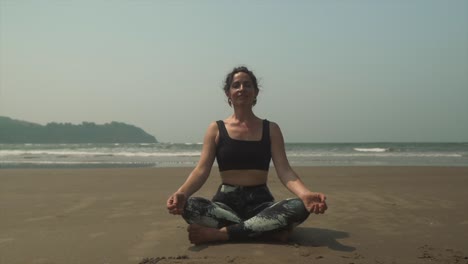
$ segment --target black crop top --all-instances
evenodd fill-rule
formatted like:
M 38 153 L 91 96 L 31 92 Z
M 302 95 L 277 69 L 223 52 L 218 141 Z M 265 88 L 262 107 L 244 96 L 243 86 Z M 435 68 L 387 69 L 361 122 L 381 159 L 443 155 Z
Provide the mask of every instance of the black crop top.
M 253 141 L 239 140 L 230 138 L 224 123 L 221 119 L 217 123 L 219 131 L 219 140 L 216 149 L 216 157 L 219 168 L 219 171 L 236 170 L 247 170 L 252 169 L 268 171 L 271 158 L 271 146 L 269 128 L 269 120 L 263 120 L 263 126 L 262 139 L 259 141 Z

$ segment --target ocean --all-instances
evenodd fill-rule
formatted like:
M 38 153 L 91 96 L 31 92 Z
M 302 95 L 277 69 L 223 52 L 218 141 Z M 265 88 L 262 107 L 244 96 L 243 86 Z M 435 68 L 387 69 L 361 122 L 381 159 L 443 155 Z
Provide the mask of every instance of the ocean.
M 202 147 L 202 143 L 159 143 L 137 144 L 119 144 L 0 144 L 0 169 L 9 168 L 104 168 L 127 167 L 194 167 L 198 161 Z M 468 143 L 286 143 L 286 150 L 291 166 L 468 166 Z M 214 166 L 218 166 L 215 160 Z

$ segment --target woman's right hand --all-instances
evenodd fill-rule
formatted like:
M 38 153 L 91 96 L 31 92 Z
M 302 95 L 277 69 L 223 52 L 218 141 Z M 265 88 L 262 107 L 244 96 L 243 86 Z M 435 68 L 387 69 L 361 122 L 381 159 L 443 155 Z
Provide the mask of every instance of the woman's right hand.
M 327 204 L 326 203 L 326 197 L 324 194 L 316 192 L 308 192 L 306 193 L 301 195 L 300 197 L 304 204 L 307 210 L 311 213 L 319 214 L 323 214 L 328 208 Z
M 175 192 L 175 193 L 171 195 L 167 201 L 167 208 L 171 214 L 178 215 L 182 214 L 187 198 L 187 196 L 182 192 Z

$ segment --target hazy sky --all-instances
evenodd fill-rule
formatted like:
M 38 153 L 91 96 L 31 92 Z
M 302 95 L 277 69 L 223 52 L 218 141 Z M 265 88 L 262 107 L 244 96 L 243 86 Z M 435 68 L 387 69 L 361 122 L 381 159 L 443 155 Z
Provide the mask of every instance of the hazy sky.
M 112 121 L 121 121 L 139 126 L 162 142 L 201 142 L 209 122 L 227 117 L 231 112 L 221 88 L 226 74 L 235 66 L 246 65 L 254 71 L 262 86 L 255 111 L 258 116 L 279 123 L 287 142 L 458 141 L 468 141 L 468 1 L 447 0 L 393 1 L 358 0 L 352 1 L 151 1 L 147 0 L 135 1 L 30 1 L 0 0 L 0 115 L 43 124 L 54 121 L 77 123 L 89 121 L 101 124 Z

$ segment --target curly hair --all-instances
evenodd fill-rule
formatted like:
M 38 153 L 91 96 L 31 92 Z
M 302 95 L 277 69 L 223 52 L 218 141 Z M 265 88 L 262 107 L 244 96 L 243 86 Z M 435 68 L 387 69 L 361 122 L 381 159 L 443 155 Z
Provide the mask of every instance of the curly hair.
M 253 72 L 248 69 L 247 67 L 243 66 L 238 66 L 240 67 L 236 67 L 228 74 L 227 75 L 225 80 L 223 89 L 225 93 L 228 93 L 233 81 L 234 77 L 234 75 L 241 72 L 245 73 L 249 76 L 251 80 L 255 90 L 258 94 L 259 88 L 257 79 Z M 256 104 L 256 100 L 255 98 L 254 105 Z M 230 101 L 228 105 L 231 105 Z

